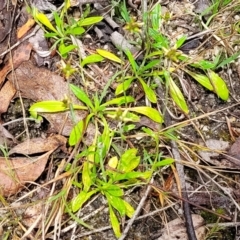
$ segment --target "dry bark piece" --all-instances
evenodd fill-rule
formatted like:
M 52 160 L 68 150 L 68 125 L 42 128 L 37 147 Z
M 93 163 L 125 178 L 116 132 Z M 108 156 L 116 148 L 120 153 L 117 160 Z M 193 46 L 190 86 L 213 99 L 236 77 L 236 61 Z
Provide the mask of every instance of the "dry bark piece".
M 9 79 L 10 81 L 14 81 L 14 75 L 18 80 L 18 84 L 21 96 L 32 100 L 37 102 L 40 101 L 56 100 L 61 101 L 68 95 L 74 104 L 82 104 L 74 96 L 69 89 L 68 83 L 60 76 L 55 74 L 47 69 L 43 68 L 39 68 L 33 65 L 32 62 L 28 61 L 20 65 L 15 71 L 15 75 L 10 74 Z M 74 124 L 71 118 L 68 113 L 58 113 L 54 114 L 50 113 L 51 114 L 41 114 L 50 122 L 51 126 L 50 131 L 53 132 L 61 132 L 61 134 L 68 136 L 73 128 Z M 74 115 L 77 122 L 83 119 L 86 115 L 86 111 L 75 111 Z
M 157 240 L 167 240 L 172 239 L 170 240 L 188 239 L 185 226 L 183 220 L 179 218 L 177 218 L 167 223 L 165 228 L 163 229 L 162 234 L 162 236 Z M 204 219 L 199 215 L 193 214 L 192 217 L 195 230 L 197 239 L 200 240 L 204 240 L 205 238 L 205 234 L 206 230 L 204 226 L 203 227 L 204 221 Z
M 44 170 L 49 157 L 53 150 L 52 150 L 38 157 L 30 158 L 11 158 L 7 159 L 3 157 L 0 157 L 0 194 L 7 197 L 16 193 L 21 189 L 23 188 L 25 183 L 33 182 L 34 181 L 41 175 Z
M 19 144 L 13 148 L 9 151 L 9 155 L 14 154 L 14 153 L 28 155 L 45 152 L 56 149 L 59 147 L 66 151 L 64 148 L 65 148 L 67 140 L 66 138 L 60 135 L 54 135 L 45 139 L 41 138 L 38 138 L 28 139 L 24 142 Z

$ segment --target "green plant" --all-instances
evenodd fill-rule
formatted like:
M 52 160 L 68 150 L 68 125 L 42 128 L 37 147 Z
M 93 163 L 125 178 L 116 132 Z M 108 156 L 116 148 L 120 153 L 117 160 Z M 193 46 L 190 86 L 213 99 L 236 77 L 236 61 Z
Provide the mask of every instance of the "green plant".
M 117 98 L 112 99 L 104 103 L 101 102 L 97 95 L 95 96 L 93 102 L 84 91 L 72 84 L 70 84 L 70 88 L 74 94 L 84 105 L 80 105 L 72 104 L 69 99 L 65 99 L 61 101 L 46 101 L 38 102 L 32 105 L 29 110 L 31 114 L 34 118 L 37 118 L 39 113 L 44 112 L 50 113 L 66 111 L 73 110 L 84 110 L 88 111 L 87 117 L 76 124 L 73 129 L 70 135 L 69 140 L 69 145 L 75 145 L 79 141 L 80 141 L 91 119 L 94 119 L 96 126 L 98 126 L 98 120 L 103 124 L 105 121 L 105 117 L 116 119 L 121 121 L 132 122 L 137 122 L 141 119 L 135 113 L 143 114 L 150 118 L 154 121 L 158 123 L 162 123 L 163 121 L 162 117 L 158 111 L 150 107 L 143 106 L 131 107 L 119 107 L 122 105 L 134 102 L 134 98 L 130 96 L 124 96 Z M 108 107 L 112 105 L 117 105 L 117 107 Z
M 76 21 L 74 18 L 65 18 L 64 16 L 67 10 L 70 6 L 69 1 L 65 1 L 64 7 L 60 15 L 56 12 L 53 12 L 54 21 L 53 25 L 48 17 L 44 14 L 40 12 L 35 8 L 32 9 L 31 12 L 35 20 L 41 25 L 42 25 L 45 32 L 45 37 L 54 39 L 54 43 L 52 49 L 57 47 L 58 51 L 62 58 L 66 58 L 70 52 L 78 47 L 72 43 L 71 36 L 80 36 L 86 32 L 85 27 L 90 26 L 101 21 L 104 18 L 100 16 L 92 17 L 84 17 Z M 82 15 L 85 16 L 86 14 Z
M 87 202 L 94 194 L 101 193 L 106 198 L 109 209 L 110 221 L 116 237 L 120 237 L 121 233 L 117 212 L 121 218 L 125 216 L 131 218 L 134 212 L 134 208 L 124 199 L 124 190 L 135 185 L 146 184 L 151 177 L 153 172 L 156 168 L 172 164 L 174 160 L 168 160 L 168 159 L 157 162 L 151 166 L 154 170 L 146 170 L 143 172 L 135 171 L 140 162 L 140 157 L 135 154 L 137 154 L 137 150 L 133 148 L 128 149 L 119 156 L 114 156 L 108 157 L 114 135 L 114 132 L 110 130 L 107 123 L 105 121 L 103 133 L 99 136 L 93 144 L 75 158 L 83 160 L 82 171 L 81 170 L 82 180 L 81 184 L 76 183 L 76 186 L 80 187 L 81 191 L 71 202 L 73 212 L 75 212 L 82 208 L 83 204 Z
M 209 90 L 214 92 L 223 100 L 227 100 L 229 96 L 229 91 L 223 79 L 213 70 L 222 65 L 218 64 L 219 58 L 218 56 L 213 62 L 201 59 L 197 60 L 192 57 L 181 52 L 179 49 L 186 40 L 186 36 L 183 36 L 176 41 L 173 46 L 167 37 L 160 33 L 161 25 L 163 21 L 161 18 L 161 6 L 157 3 L 147 16 L 148 18 L 144 17 L 146 23 L 150 26 L 147 30 L 146 34 L 147 34 L 145 46 L 146 48 L 146 54 L 141 65 L 138 65 L 130 51 L 125 52 L 131 65 L 130 74 L 124 77 L 122 83 L 120 83 L 115 92 L 118 95 L 124 92 L 130 87 L 132 82 L 137 79 L 141 84 L 146 96 L 151 103 L 156 103 L 156 95 L 152 88 L 145 83 L 149 79 L 153 80 L 157 75 L 162 82 L 166 84 L 169 94 L 178 107 L 185 113 L 187 114 L 189 111 L 187 104 L 181 90 L 176 83 L 172 76 L 172 74 L 178 71 L 183 71 L 184 73 L 189 75 L 200 84 Z M 226 60 L 228 62 L 233 58 Z

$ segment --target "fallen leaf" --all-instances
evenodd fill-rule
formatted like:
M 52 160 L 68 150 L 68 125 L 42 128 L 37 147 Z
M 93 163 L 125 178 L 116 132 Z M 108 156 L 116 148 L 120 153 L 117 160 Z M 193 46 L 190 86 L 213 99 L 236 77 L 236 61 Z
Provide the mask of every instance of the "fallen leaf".
M 35 66 L 29 61 L 28 61 L 21 64 L 15 71 L 14 75 L 12 74 L 8 75 L 9 80 L 13 82 L 16 76 L 18 80 L 18 84 L 21 96 L 26 98 L 31 99 L 36 102 L 40 101 L 55 100 L 63 100 L 67 93 L 74 104 L 81 104 L 69 90 L 68 84 L 63 77 L 55 74 L 47 69 L 43 68 L 39 68 Z M 50 122 L 51 126 L 50 131 L 53 132 L 59 132 L 64 135 L 68 136 L 73 128 L 74 124 L 69 113 L 65 113 L 45 114 L 41 114 Z M 75 111 L 74 114 L 77 122 L 84 118 L 87 114 L 86 111 Z
M 17 38 L 19 39 L 23 37 L 32 27 L 35 23 L 34 19 L 33 18 L 29 18 L 26 23 L 17 30 Z
M 5 196 L 7 197 L 16 193 L 25 186 L 24 185 L 24 184 L 35 181 L 42 173 L 44 170 L 49 157 L 53 150 L 50 151 L 38 157 L 30 158 L 10 158 L 0 157 L 0 189 L 1 195 Z
M 186 231 L 185 225 L 182 219 L 178 218 L 167 223 L 165 228 L 162 231 L 162 236 L 157 240 L 169 240 L 188 239 Z M 197 239 L 200 240 L 204 240 L 206 233 L 205 235 L 206 230 L 204 226 L 203 227 L 204 221 L 204 220 L 200 215 L 192 214 L 192 218 L 195 231 Z
M 13 56 L 6 64 L 1 70 L 0 73 L 0 88 L 7 75 L 11 70 L 16 68 L 23 62 L 29 59 L 32 48 L 32 45 L 29 43 L 24 43 L 20 45 L 19 45 L 17 49 L 14 51 Z
M 29 155 L 33 154 L 46 152 L 51 150 L 55 150 L 60 147 L 61 148 L 65 151 L 66 151 L 65 148 L 67 141 L 68 140 L 64 137 L 60 135 L 54 135 L 44 139 L 42 138 L 38 138 L 28 139 L 25 141 L 12 148 L 9 152 L 9 155 L 16 153 L 19 154 Z
M 3 86 L 1 90 L 0 91 L 0 114 L 6 112 L 10 103 L 16 92 L 16 90 L 12 83 L 8 81 L 3 85 Z

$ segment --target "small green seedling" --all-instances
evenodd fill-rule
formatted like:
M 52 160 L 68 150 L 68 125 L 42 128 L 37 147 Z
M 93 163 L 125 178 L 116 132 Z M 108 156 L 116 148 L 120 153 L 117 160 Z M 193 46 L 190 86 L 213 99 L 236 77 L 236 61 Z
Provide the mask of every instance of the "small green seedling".
M 32 14 L 35 20 L 41 25 L 42 25 L 45 32 L 45 37 L 51 38 L 55 41 L 52 47 L 53 48 L 58 48 L 59 53 L 61 57 L 66 58 L 70 52 L 74 50 L 77 46 L 71 43 L 72 42 L 71 37 L 72 36 L 80 36 L 84 34 L 86 30 L 85 31 L 85 27 L 90 26 L 101 21 L 102 21 L 103 17 L 99 16 L 93 17 L 87 17 L 79 20 L 75 20 L 72 18 L 68 19 L 67 17 L 65 20 L 64 16 L 60 16 L 57 12 L 53 12 L 54 21 L 53 25 L 47 16 L 43 13 L 40 12 L 35 8 L 32 9 Z M 67 22 L 64 21 L 66 20 Z

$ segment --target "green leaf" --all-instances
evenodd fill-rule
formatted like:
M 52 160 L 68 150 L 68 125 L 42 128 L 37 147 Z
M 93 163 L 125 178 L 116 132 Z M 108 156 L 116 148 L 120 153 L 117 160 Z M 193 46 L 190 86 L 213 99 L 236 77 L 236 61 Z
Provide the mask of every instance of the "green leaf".
M 113 207 L 120 213 L 121 217 L 123 217 L 124 216 L 126 212 L 125 207 L 125 205 L 122 198 L 111 195 L 108 191 L 104 192 L 105 196 L 106 196 L 109 204 Z
M 99 22 L 103 20 L 103 17 L 101 16 L 97 16 L 95 17 L 90 17 L 79 20 L 78 23 L 79 26 L 87 26 L 92 25 Z
M 190 64 L 192 66 L 196 68 L 199 68 L 204 70 L 208 69 L 212 69 L 215 68 L 218 61 L 214 62 L 211 62 L 206 60 L 202 60 L 196 63 Z
M 186 40 L 187 38 L 187 36 L 185 35 L 181 37 L 176 41 L 174 48 L 177 49 L 181 47 Z
M 157 98 L 155 93 L 144 81 L 141 77 L 138 77 L 138 79 L 140 82 L 146 95 L 150 102 L 155 103 L 157 102 Z
M 125 180 L 136 179 L 140 178 L 149 179 L 151 177 L 151 173 L 150 171 L 142 172 L 138 172 L 132 171 L 134 172 L 122 173 L 116 173 L 116 175 L 114 175 L 114 179 L 113 180 L 117 182 L 118 181 Z
M 161 4 L 155 4 L 154 8 L 153 9 L 150 13 L 150 17 L 152 25 L 152 28 L 157 31 L 159 31 L 161 24 Z
M 94 107 L 91 100 L 89 98 L 85 92 L 76 86 L 72 84 L 70 84 L 70 88 L 77 98 L 84 103 L 90 108 L 91 108 L 93 111 Z
M 61 43 L 59 46 L 59 52 L 62 57 L 67 57 L 67 54 L 71 51 L 73 50 L 78 46 L 74 45 L 69 45 L 67 46 L 63 44 L 65 43 Z
M 82 177 L 83 186 L 84 186 L 83 190 L 86 192 L 88 192 L 93 182 L 92 181 L 91 174 L 91 170 L 93 166 L 93 164 L 88 162 L 84 162 L 83 164 Z
M 87 200 L 94 194 L 99 190 L 93 190 L 89 192 L 86 192 L 82 190 L 72 201 L 71 203 L 72 209 L 73 213 L 74 212 L 78 211 Z
M 126 214 L 130 219 L 133 215 L 135 211 L 134 209 L 127 201 L 123 200 L 125 206 Z
M 57 30 L 55 29 L 45 14 L 41 13 L 36 13 L 36 17 L 38 21 L 48 28 L 54 32 L 58 34 Z
M 96 51 L 99 55 L 103 56 L 103 57 L 115 62 L 120 63 L 120 64 L 123 63 L 121 59 L 114 54 L 108 51 L 101 49 L 96 49 Z
M 73 35 L 82 35 L 85 31 L 86 30 L 82 27 L 72 27 L 74 28 L 69 28 L 66 30 L 66 34 Z
M 100 55 L 98 54 L 93 54 L 91 55 L 90 55 L 84 58 L 81 62 L 81 66 L 83 67 L 88 64 L 99 62 L 100 62 L 105 59 Z
M 59 36 L 59 34 L 54 32 L 49 32 L 51 33 L 46 33 L 43 35 L 47 38 L 52 38 L 58 36 Z
M 140 161 L 140 157 L 138 156 L 136 156 L 137 150 L 135 149 L 127 149 L 120 158 L 119 163 L 117 169 L 125 173 L 127 172 L 131 172 L 133 170 L 139 165 Z
M 60 31 L 62 31 L 63 23 L 63 21 L 60 17 L 57 12 L 53 12 L 54 19 L 56 24 Z
M 156 59 L 155 59 L 151 61 L 145 66 L 141 67 L 140 68 L 139 72 L 142 73 L 150 69 L 153 69 L 153 67 L 159 64 L 162 60 Z
M 84 131 L 84 120 L 82 120 L 78 122 L 73 128 L 70 133 L 69 139 L 68 141 L 70 146 L 72 146 L 76 145 L 81 138 L 82 138 Z
M 226 84 L 222 78 L 217 74 L 213 71 L 209 69 L 208 71 L 208 75 L 214 88 L 215 93 L 223 100 L 228 100 L 229 96 L 229 92 Z
M 240 54 L 240 51 L 233 54 L 233 55 L 228 58 L 224 60 L 218 65 L 217 66 L 216 68 L 218 69 L 218 68 L 222 67 L 231 62 L 237 59 Z
M 114 104 L 119 105 L 130 103 L 135 101 L 133 97 L 129 96 L 122 96 L 122 97 L 111 99 L 113 100 L 110 100 L 100 106 L 102 106 L 116 105 Z
M 129 88 L 131 84 L 134 79 L 133 77 L 132 77 L 128 79 L 118 85 L 115 91 L 115 95 L 118 95 L 124 92 Z
M 139 70 L 139 67 L 135 60 L 133 55 L 132 54 L 128 48 L 127 50 L 126 48 L 125 53 L 127 56 L 133 70 L 136 75 L 137 75 L 137 71 Z
M 127 109 L 132 112 L 136 112 L 146 116 L 154 121 L 158 123 L 162 123 L 163 121 L 163 119 L 159 112 L 155 109 L 150 107 L 134 107 Z
M 169 87 L 169 89 L 170 95 L 179 108 L 185 113 L 188 114 L 189 112 L 189 110 L 183 95 L 181 91 L 169 75 L 168 81 Z
M 135 122 L 139 122 L 140 120 L 139 116 L 135 114 L 128 111 L 129 110 L 121 111 L 122 110 L 110 111 L 107 110 L 103 112 L 108 115 L 106 116 L 113 119 L 124 121 L 122 122 L 130 122 L 128 121 Z
M 60 112 L 64 111 L 69 110 L 69 106 L 63 101 L 43 101 L 35 103 L 30 107 L 29 111 L 32 112 L 38 112 L 53 113 Z
M 120 224 L 110 204 L 109 203 L 109 207 L 110 221 L 115 235 L 118 239 L 121 235 L 120 226 Z
M 106 191 L 111 195 L 117 197 L 122 197 L 124 194 L 123 190 L 118 186 L 116 185 L 109 185 L 108 183 L 108 185 L 105 191 Z
M 166 158 L 166 159 L 159 161 L 153 164 L 155 165 L 153 165 L 154 169 L 156 169 L 158 167 L 162 167 L 168 165 L 170 165 L 175 162 L 175 160 L 171 158 Z
M 195 73 L 186 69 L 183 70 L 186 72 L 193 78 L 203 86 L 209 90 L 212 91 L 214 90 L 210 80 L 209 79 L 206 75 Z

